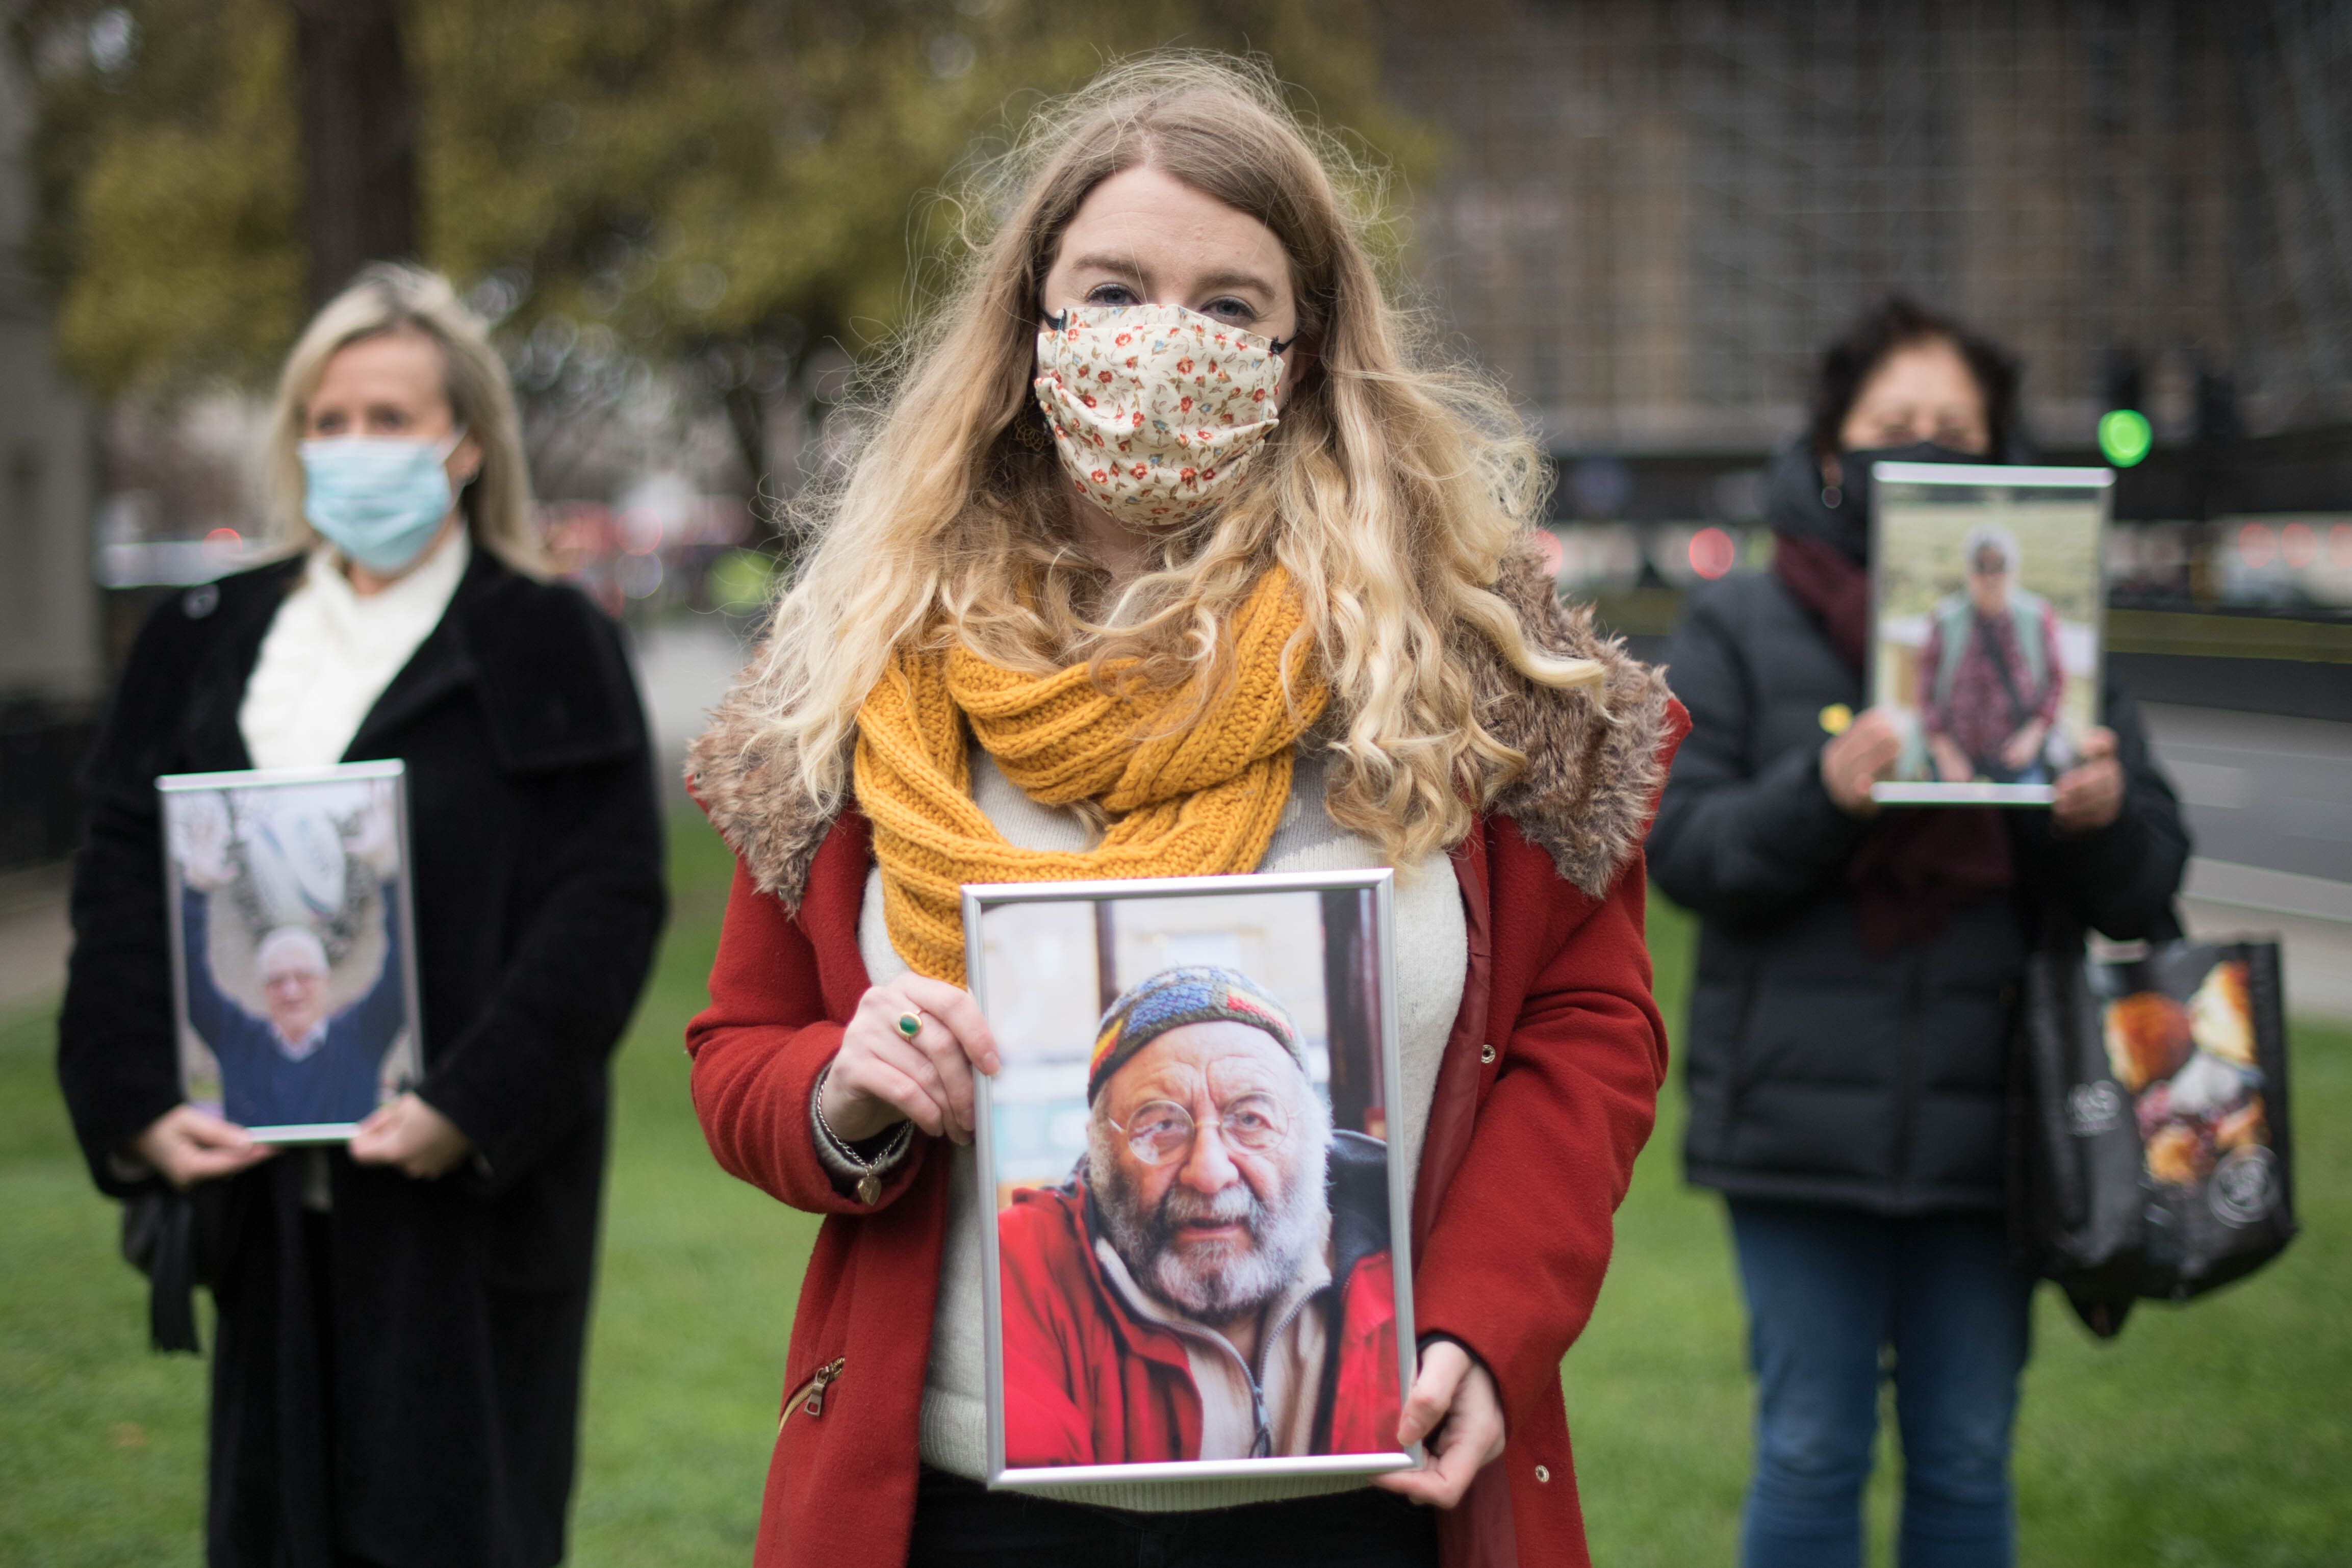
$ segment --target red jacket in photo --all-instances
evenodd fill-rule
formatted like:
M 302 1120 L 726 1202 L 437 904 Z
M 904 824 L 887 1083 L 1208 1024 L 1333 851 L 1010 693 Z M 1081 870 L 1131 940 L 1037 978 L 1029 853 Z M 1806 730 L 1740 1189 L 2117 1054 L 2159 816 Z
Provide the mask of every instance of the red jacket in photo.
M 1183 1333 L 1138 1312 L 1097 1255 L 1098 1223 L 1083 1186 L 1074 1181 L 1059 1189 L 1023 1189 L 999 1216 L 1007 1463 L 1013 1468 L 1192 1460 L 1202 1457 L 1204 1411 Z M 1380 1205 L 1379 1213 L 1335 1215 L 1332 1279 L 1299 1305 L 1299 1312 L 1322 1314 L 1324 1352 L 1317 1388 L 1312 1391 L 1311 1454 L 1394 1452 L 1401 1401 L 1393 1270 L 1384 1241 L 1386 1230 L 1384 1145 L 1360 1139 L 1370 1179 L 1355 1184 Z

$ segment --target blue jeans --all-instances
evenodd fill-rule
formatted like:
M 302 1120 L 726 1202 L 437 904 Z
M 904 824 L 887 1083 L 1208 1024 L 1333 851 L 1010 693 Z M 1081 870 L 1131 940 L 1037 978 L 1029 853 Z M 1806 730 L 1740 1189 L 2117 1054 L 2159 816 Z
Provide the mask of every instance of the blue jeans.
M 1727 1206 L 1750 1319 L 1750 1360 L 1759 1385 L 1755 1470 L 1742 1515 L 1743 1568 L 1859 1568 L 1863 1555 L 1861 1496 L 1872 1467 L 1882 1375 L 1892 1377 L 1905 1479 L 1899 1554 L 1904 1568 L 2005 1568 L 2014 1561 L 2015 1526 L 2008 1462 L 2019 1379 L 2028 1355 L 2031 1281 L 2009 1269 L 2001 1221 L 1987 1215 L 1895 1218 L 1840 1208 L 1732 1199 Z

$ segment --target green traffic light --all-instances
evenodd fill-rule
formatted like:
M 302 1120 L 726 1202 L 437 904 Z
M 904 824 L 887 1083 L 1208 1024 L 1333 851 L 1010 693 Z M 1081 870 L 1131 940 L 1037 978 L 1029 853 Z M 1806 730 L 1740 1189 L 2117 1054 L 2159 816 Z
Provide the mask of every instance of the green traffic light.
M 2103 415 L 2097 426 L 2097 437 L 2100 450 L 2109 462 L 2118 467 L 2134 466 L 2149 455 L 2153 442 L 2150 423 L 2143 413 L 2131 409 L 2116 409 Z

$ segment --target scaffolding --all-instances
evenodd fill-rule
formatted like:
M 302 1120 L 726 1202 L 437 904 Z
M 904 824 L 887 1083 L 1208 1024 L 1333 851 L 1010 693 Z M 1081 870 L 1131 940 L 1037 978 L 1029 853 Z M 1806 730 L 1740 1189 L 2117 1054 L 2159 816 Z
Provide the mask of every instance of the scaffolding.
M 1839 0 L 1456 0 L 1391 7 L 1386 40 L 1391 89 L 1450 139 L 1445 166 L 1416 193 L 1411 255 L 1436 306 L 1536 416 L 1556 453 L 1738 457 L 1795 429 L 1819 348 L 1874 296 L 1898 289 L 1959 315 L 2021 352 L 2036 432 L 2047 443 L 2086 446 L 2098 413 L 2124 399 L 2148 412 L 2161 438 L 2181 441 L 2224 421 L 2253 435 L 2352 422 L 2352 6 L 2344 0 L 2256 0 L 2223 8 L 2184 0 L 1979 0 L 1931 6 Z

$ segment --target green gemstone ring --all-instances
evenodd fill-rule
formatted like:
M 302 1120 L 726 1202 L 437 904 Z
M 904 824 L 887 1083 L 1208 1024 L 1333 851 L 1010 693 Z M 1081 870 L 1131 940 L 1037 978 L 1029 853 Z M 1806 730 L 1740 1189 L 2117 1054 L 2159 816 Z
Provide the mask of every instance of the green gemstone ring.
M 912 1040 L 919 1033 L 922 1024 L 920 1014 L 911 1010 L 901 1015 L 897 1021 L 898 1030 L 906 1039 Z

